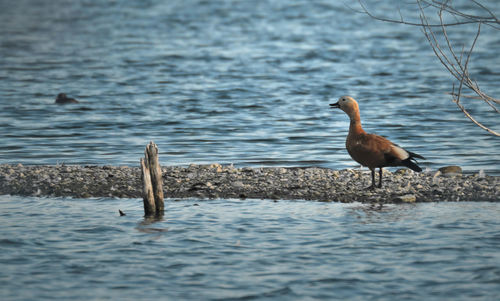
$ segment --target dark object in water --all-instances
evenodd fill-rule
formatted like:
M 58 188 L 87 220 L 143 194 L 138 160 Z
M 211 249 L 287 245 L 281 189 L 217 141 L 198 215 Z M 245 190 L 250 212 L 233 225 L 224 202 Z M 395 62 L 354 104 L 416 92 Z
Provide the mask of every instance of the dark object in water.
M 122 211 L 119 209 L 119 212 L 120 216 L 126 216 L 126 214 Z
M 64 93 L 59 93 L 55 101 L 56 104 L 65 104 L 76 103 L 80 103 L 76 99 L 67 97 L 68 96 Z

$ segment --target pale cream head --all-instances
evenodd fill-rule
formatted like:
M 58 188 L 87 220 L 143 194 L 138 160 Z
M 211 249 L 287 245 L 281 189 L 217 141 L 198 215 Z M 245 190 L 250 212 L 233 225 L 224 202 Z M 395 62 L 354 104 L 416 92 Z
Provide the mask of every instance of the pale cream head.
M 348 96 L 344 96 L 340 97 L 337 103 L 331 104 L 330 105 L 331 108 L 339 108 L 345 112 L 350 118 L 351 119 L 355 119 L 359 118 L 359 107 L 357 102 L 352 97 Z

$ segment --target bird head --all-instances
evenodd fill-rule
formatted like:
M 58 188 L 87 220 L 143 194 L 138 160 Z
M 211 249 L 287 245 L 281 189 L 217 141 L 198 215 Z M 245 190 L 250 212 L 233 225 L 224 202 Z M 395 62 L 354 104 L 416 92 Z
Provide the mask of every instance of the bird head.
M 331 109 L 332 108 L 339 108 L 344 111 L 347 115 L 351 117 L 355 116 L 356 112 L 359 112 L 359 107 L 357 102 L 352 97 L 348 96 L 343 96 L 339 98 L 339 99 L 336 103 L 330 104 Z

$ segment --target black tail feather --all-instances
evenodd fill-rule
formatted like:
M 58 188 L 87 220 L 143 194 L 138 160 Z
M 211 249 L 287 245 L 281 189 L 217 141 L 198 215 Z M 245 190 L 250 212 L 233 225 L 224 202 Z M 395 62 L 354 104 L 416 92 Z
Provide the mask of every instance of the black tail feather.
M 421 172 L 422 170 L 417 164 L 410 159 L 411 157 L 407 159 L 402 161 L 402 164 L 407 167 L 417 172 Z
M 407 151 L 409 154 L 410 155 L 409 159 L 413 158 L 417 158 L 425 160 L 426 159 L 422 156 L 412 152 L 408 151 Z
M 410 156 L 406 159 L 402 161 L 402 164 L 407 167 L 417 172 L 421 172 L 422 170 L 416 163 L 415 157 L 416 158 L 425 159 L 424 157 L 415 153 L 411 152 L 408 151 L 408 152 Z

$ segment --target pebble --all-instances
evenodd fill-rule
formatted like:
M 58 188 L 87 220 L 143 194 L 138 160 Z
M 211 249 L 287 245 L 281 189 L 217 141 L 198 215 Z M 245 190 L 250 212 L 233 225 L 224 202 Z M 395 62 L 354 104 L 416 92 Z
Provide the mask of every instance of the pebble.
M 443 175 L 455 175 L 462 174 L 462 171 L 461 167 L 457 166 L 446 166 L 438 169 L 439 172 Z
M 442 176 L 447 170 L 434 172 L 416 173 L 403 169 L 392 173 L 388 171 L 384 172 L 384 185 L 383 189 L 365 190 L 371 180 L 369 171 L 356 169 L 336 170 L 313 167 L 306 168 L 298 167 L 293 168 L 275 167 L 253 168 L 247 167 L 237 168 L 233 166 L 214 163 L 209 165 L 169 166 L 162 167 L 164 183 L 164 195 L 168 198 L 248 198 L 279 199 L 298 199 L 326 201 L 376 203 L 407 203 L 431 201 L 500 201 L 500 178 L 487 175 L 463 175 L 459 177 Z M 141 198 L 142 183 L 139 167 L 89 166 L 70 165 L 36 166 L 17 164 L 11 165 L 0 165 L 0 194 L 46 196 L 63 196 L 79 198 L 102 197 Z
M 395 202 L 412 203 L 416 202 L 416 196 L 412 194 L 405 194 L 407 195 L 402 195 L 395 198 Z

